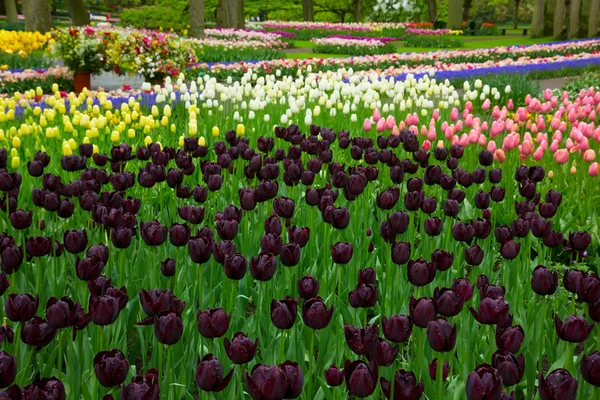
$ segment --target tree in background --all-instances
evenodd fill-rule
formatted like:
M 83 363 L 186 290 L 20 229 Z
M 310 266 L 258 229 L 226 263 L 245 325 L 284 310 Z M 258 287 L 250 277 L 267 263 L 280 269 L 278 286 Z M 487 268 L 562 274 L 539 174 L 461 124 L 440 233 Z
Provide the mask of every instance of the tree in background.
M 306 21 L 314 21 L 314 7 L 313 0 L 302 0 L 302 4 L 303 20 Z
M 428 6 L 428 18 L 429 22 L 434 22 L 437 18 L 437 0 L 427 0 Z
M 448 29 L 455 30 L 462 30 L 462 0 L 448 0 Z
M 7 22 L 12 23 L 16 22 L 18 21 L 18 17 L 16 4 L 15 0 L 4 0 L 5 10 L 6 10 Z
M 72 23 L 77 26 L 89 25 L 90 21 L 90 16 L 84 4 L 84 0 L 67 0 L 66 2 L 67 8 L 71 17 Z
M 531 37 L 535 38 L 543 36 L 544 22 L 545 0 L 535 0 L 534 7 L 533 16 L 531 26 Z
M 470 14 L 473 1 L 471 0 L 464 0 L 463 4 L 463 8 L 462 21 L 468 21 L 470 18 Z
M 580 23 L 581 5 L 581 0 L 571 0 L 570 3 L 569 17 L 568 38 L 573 39 L 577 38 L 579 34 Z
M 515 5 L 514 9 L 513 28 L 515 29 L 519 28 L 518 27 L 519 7 L 521 2 L 521 0 L 514 0 L 514 5 Z
M 216 21 L 218 26 L 226 28 L 245 28 L 244 0 L 219 0 L 216 11 Z
M 353 0 L 353 4 L 354 10 L 353 9 L 354 22 L 362 22 L 363 18 L 363 0 Z
M 25 20 L 25 29 L 28 31 L 37 31 L 45 33 L 52 29 L 52 19 L 50 7 L 47 0 L 22 0 L 22 8 Z
M 590 13 L 588 27 L 588 37 L 594 37 L 598 35 L 599 24 L 600 12 L 600 0 L 593 0 L 590 9 Z
M 204 37 L 204 29 L 205 7 L 205 0 L 190 0 L 189 10 L 190 14 L 190 28 L 189 33 L 191 37 L 201 38 Z
M 562 39 L 564 35 L 563 33 L 564 29 L 565 18 L 566 12 L 566 0 L 556 0 L 554 17 L 553 34 L 555 39 Z

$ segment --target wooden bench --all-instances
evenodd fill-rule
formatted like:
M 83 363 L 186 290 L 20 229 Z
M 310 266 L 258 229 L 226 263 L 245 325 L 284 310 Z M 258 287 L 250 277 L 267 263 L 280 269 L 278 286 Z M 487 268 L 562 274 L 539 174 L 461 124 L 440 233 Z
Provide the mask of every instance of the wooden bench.
M 528 32 L 528 28 L 520 28 L 516 30 L 522 30 L 523 32 L 523 36 L 527 36 Z M 501 31 L 501 35 L 504 36 L 506 35 L 506 28 L 503 28 Z

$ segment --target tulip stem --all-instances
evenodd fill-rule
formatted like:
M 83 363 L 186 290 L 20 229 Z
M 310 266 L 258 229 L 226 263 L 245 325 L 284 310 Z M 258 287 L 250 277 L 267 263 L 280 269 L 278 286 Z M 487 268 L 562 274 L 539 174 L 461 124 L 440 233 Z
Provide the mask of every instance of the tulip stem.
M 488 331 L 489 338 L 488 353 L 488 359 L 492 360 L 491 359 L 493 355 L 494 351 L 495 338 L 495 334 L 494 325 L 490 325 Z
M 284 330 L 282 330 L 280 336 L 279 356 L 279 362 L 282 362 L 286 360 L 284 358 L 285 348 L 286 331 Z
M 566 342 L 566 351 L 565 349 L 566 355 L 565 366 L 564 368 L 570 373 L 574 375 L 575 375 L 576 372 L 574 367 L 573 356 L 573 351 L 575 344 L 569 343 L 571 342 Z
M 442 400 L 444 399 L 443 388 L 443 368 L 444 362 L 443 357 L 443 353 L 440 353 L 438 357 L 437 364 L 436 378 L 437 382 L 437 387 L 438 399 Z
M 263 281 L 258 281 L 258 285 L 256 303 L 256 315 L 255 313 L 256 321 L 256 334 L 259 338 L 260 336 L 260 325 L 261 303 L 261 299 L 262 287 Z
M 171 372 L 171 365 L 172 355 L 171 346 L 170 346 L 166 348 L 167 356 L 167 366 L 165 372 L 165 381 L 166 381 L 165 385 L 165 389 L 167 396 L 167 400 L 170 399 L 170 384 L 169 380 Z
M 309 349 L 309 365 L 308 374 L 310 375 L 309 384 L 309 391 L 308 393 L 309 397 L 313 397 L 313 384 L 314 378 L 313 374 L 314 360 L 314 342 L 315 344 L 316 331 L 313 329 L 312 331 L 310 348 Z
M 203 303 L 203 271 L 203 264 L 201 264 L 197 267 L 199 267 L 198 292 L 198 296 L 199 308 L 202 309 Z
M 237 386 L 237 392 L 235 397 L 243 399 L 243 395 L 242 380 L 242 375 L 243 377 L 244 369 L 242 365 L 241 368 L 239 370 Z

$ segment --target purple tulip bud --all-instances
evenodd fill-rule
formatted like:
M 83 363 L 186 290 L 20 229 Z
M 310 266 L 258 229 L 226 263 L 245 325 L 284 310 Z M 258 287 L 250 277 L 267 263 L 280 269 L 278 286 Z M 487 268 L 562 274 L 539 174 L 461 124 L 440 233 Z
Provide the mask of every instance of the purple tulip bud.
M 368 365 L 363 361 L 359 360 L 352 362 L 346 360 L 344 371 L 346 387 L 350 395 L 362 398 L 370 396 L 374 391 L 377 384 L 378 376 L 378 369 L 377 364 L 373 359 Z
M 322 329 L 326 327 L 330 323 L 333 316 L 334 307 L 327 309 L 326 305 L 320 297 L 316 297 L 303 302 L 302 307 L 302 317 L 304 324 L 315 330 Z
M 555 318 L 555 327 L 558 337 L 562 340 L 574 343 L 580 343 L 586 340 L 589 336 L 595 324 L 588 324 L 584 318 L 577 315 L 569 315 L 564 322 L 556 315 Z
M 224 344 L 227 355 L 233 363 L 241 365 L 250 362 L 255 356 L 258 345 L 258 337 L 254 342 L 244 334 L 240 332 L 236 332 L 231 341 L 225 337 Z
M 497 369 L 497 371 L 502 378 L 503 384 L 505 386 L 514 386 L 522 380 L 525 370 L 525 361 L 523 353 L 517 357 L 510 353 L 503 350 L 499 350 L 494 353 L 492 357 L 492 366 Z
M 3 350 L 0 350 L 0 388 L 4 388 L 10 386 L 13 382 L 16 376 L 17 372 L 17 359 L 13 354 L 12 356 Z
M 204 356 L 201 362 L 199 357 L 196 364 L 196 383 L 201 390 L 209 392 L 219 392 L 227 387 L 233 375 L 234 370 L 232 369 L 225 377 L 224 375 L 223 368 L 219 360 L 211 353 Z
M 415 375 L 413 372 L 401 369 L 396 371 L 394 375 L 393 388 L 391 386 L 393 383 L 382 377 L 380 379 L 381 385 L 384 396 L 388 399 L 392 399 L 392 390 L 394 395 L 393 399 L 412 399 L 416 400 L 420 399 L 424 391 L 424 384 L 422 381 L 418 383 Z
M 344 374 L 343 370 L 338 369 L 335 364 L 331 364 L 331 366 L 327 369 L 324 372 L 326 383 L 330 386 L 335 387 L 339 386 L 343 383 L 344 379 Z
M 466 386 L 466 394 L 468 400 L 493 399 L 500 399 L 502 391 L 502 378 L 496 369 L 487 364 L 482 364 L 476 367 L 474 372 L 470 373 L 467 379 Z
M 109 351 L 100 351 L 94 358 L 94 370 L 97 378 L 101 385 L 108 388 L 115 386 L 121 385 L 125 380 L 129 371 L 130 363 L 122 352 L 116 349 Z
M 274 326 L 278 328 L 283 330 L 292 328 L 295 322 L 297 314 L 297 299 L 293 299 L 287 296 L 280 301 L 272 300 L 270 308 L 270 312 L 271 320 Z
M 452 326 L 443 318 L 440 317 L 429 322 L 427 326 L 427 336 L 429 344 L 433 350 L 440 352 L 449 352 L 454 348 L 456 341 L 456 325 Z
M 319 281 L 311 275 L 308 275 L 303 277 L 297 281 L 297 288 L 299 296 L 304 300 L 308 300 L 317 297 L 318 292 L 319 288 Z
M 558 285 L 558 275 L 556 271 L 551 271 L 546 267 L 542 265 L 538 265 L 533 271 L 531 281 L 531 287 L 534 292 L 539 295 L 545 296 L 546 295 L 551 295 L 555 293 L 557 289 Z
M 436 358 L 432 360 L 432 361 L 428 366 L 429 374 L 430 378 L 434 381 L 438 379 L 437 378 L 438 358 Z M 447 377 L 448 377 L 450 368 L 449 366 L 449 362 L 445 362 L 442 368 L 442 381 L 446 381 Z
M 253 400 L 272 399 L 283 399 L 288 387 L 287 378 L 285 372 L 278 366 L 265 365 L 261 364 L 255 364 L 250 375 L 247 370 L 245 373 L 245 382 L 248 391 Z
M 572 377 L 568 371 L 564 369 L 557 369 L 548 374 L 545 379 L 541 370 L 538 378 L 539 386 L 539 393 L 542 400 L 566 400 L 575 399 L 577 396 L 578 383 L 576 379 Z

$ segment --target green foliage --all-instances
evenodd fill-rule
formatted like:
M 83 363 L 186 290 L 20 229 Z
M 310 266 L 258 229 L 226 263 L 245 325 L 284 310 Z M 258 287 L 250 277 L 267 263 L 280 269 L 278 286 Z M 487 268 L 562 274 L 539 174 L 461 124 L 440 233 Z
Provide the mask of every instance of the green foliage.
M 25 31 L 25 27 L 24 22 L 21 21 L 17 22 L 11 23 L 4 21 L 0 21 L 0 30 L 17 31 Z
M 444 49 L 462 48 L 465 44 L 459 39 L 451 37 L 445 36 L 414 35 L 407 35 L 404 39 L 404 46 L 409 47 L 433 48 Z
M 24 93 L 24 92 L 34 88 L 40 87 L 44 93 L 52 93 L 52 86 L 55 82 L 62 90 L 68 91 L 72 91 L 74 88 L 72 79 L 58 78 L 53 76 L 49 76 L 44 79 L 37 78 L 13 81 L 6 81 L 0 82 L 0 94 L 12 94 L 16 92 Z
M 121 23 L 126 26 L 131 26 L 137 28 L 158 29 L 169 30 L 173 29 L 175 31 L 180 32 L 189 27 L 189 16 L 181 9 L 177 7 L 157 6 L 148 6 L 137 9 L 132 9 L 124 10 L 121 15 Z
M 353 56 L 358 56 L 378 54 L 386 54 L 395 52 L 395 46 L 387 42 L 384 46 L 345 46 L 322 44 L 316 44 L 313 48 L 313 53 L 338 54 L 345 54 Z
M 594 87 L 598 90 L 600 90 L 600 72 L 596 69 L 591 69 L 578 76 L 574 76 L 567 79 L 565 83 L 561 88 L 561 91 L 568 91 L 571 96 L 575 96 L 579 94 L 581 90 L 586 90 L 591 87 Z
M 519 106 L 523 105 L 527 94 L 531 94 L 532 97 L 538 97 L 542 92 L 539 82 L 526 75 L 514 74 L 501 74 L 499 75 L 489 75 L 484 78 L 480 78 L 491 88 L 497 88 L 501 96 L 499 100 L 499 104 L 506 104 L 509 99 L 512 98 L 516 105 Z M 511 94 L 507 94 L 503 91 L 509 84 L 511 88 Z
M 243 49 L 229 49 L 222 47 L 206 47 L 202 48 L 197 48 L 196 52 L 199 62 L 209 62 L 213 63 L 218 62 L 233 62 L 255 60 L 269 60 L 285 58 L 285 53 L 275 49 L 255 49 L 251 48 Z
M 49 67 L 51 64 L 50 60 L 44 56 L 41 52 L 37 53 L 33 53 L 26 56 L 27 57 L 22 57 L 17 54 L 9 54 L 0 52 L 0 65 L 7 65 L 9 69 L 41 69 Z

